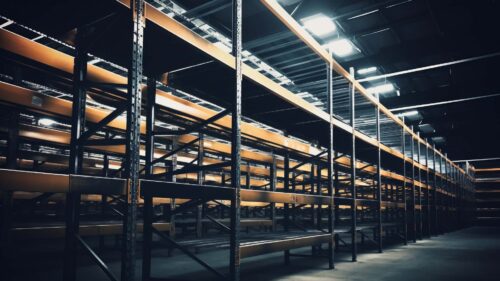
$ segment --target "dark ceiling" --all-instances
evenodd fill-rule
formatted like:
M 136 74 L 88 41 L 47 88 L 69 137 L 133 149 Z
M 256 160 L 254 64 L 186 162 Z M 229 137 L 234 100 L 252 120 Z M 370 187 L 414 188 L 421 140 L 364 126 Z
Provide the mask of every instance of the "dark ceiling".
M 334 19 L 340 32 L 331 36 L 349 38 L 360 51 L 357 55 L 338 59 L 345 68 L 353 67 L 357 69 L 370 66 L 378 66 L 378 74 L 383 74 L 499 52 L 500 48 L 499 29 L 500 1 L 486 0 L 480 1 L 422 0 L 370 1 L 337 0 L 333 1 L 317 0 L 279 0 L 285 8 L 297 20 L 320 13 Z M 437 146 L 447 152 L 451 159 L 461 159 L 491 157 L 500 157 L 499 133 L 500 129 L 500 96 L 423 108 L 418 109 L 422 118 L 409 123 L 416 128 L 424 124 L 429 124 L 436 130 L 420 131 L 424 138 L 443 137 L 446 142 L 436 142 Z M 499 71 L 500 65 L 500 55 L 491 58 L 426 71 L 388 78 L 399 89 L 400 95 L 392 94 L 381 97 L 382 103 L 389 109 L 500 93 Z M 324 79 L 324 64 L 298 40 L 256 0 L 245 0 L 243 28 L 244 48 L 251 51 L 260 58 L 291 78 L 299 85 Z M 231 24 L 231 0 L 176 0 L 178 4 L 187 10 L 190 17 L 200 17 L 225 35 L 230 36 Z M 365 86 L 371 86 L 368 81 Z
M 500 1 L 488 0 L 473 1 L 391 0 L 382 1 L 364 0 L 278 0 L 297 21 L 321 13 L 335 21 L 338 31 L 324 38 L 317 38 L 322 44 L 339 37 L 348 39 L 358 48 L 354 55 L 336 59 L 347 69 L 351 67 L 358 69 L 373 66 L 378 68 L 377 74 L 384 74 L 500 52 L 499 26 Z M 448 153 L 451 159 L 462 159 L 500 157 L 500 147 L 498 139 L 500 135 L 500 95 L 471 101 L 419 108 L 419 117 L 407 120 L 425 138 Z M 324 62 L 269 12 L 259 0 L 243 0 L 243 47 L 293 81 L 294 85 L 288 88 L 297 93 L 306 91 L 319 101 L 326 101 L 326 74 Z M 362 83 L 367 87 L 388 82 L 393 83 L 399 91 L 399 95 L 394 92 L 381 96 L 381 102 L 389 109 L 462 99 L 500 93 L 500 84 L 498 76 L 500 65 L 500 55 L 485 59 L 398 76 L 374 82 Z M 175 2 L 187 11 L 180 20 L 189 24 L 192 19 L 201 19 L 227 37 L 231 38 L 231 0 L 146 0 L 154 4 Z M 8 7 L 12 6 L 27 18 L 32 18 L 22 7 L 27 6 L 12 2 Z M 39 9 L 31 9 L 32 13 L 37 14 Z

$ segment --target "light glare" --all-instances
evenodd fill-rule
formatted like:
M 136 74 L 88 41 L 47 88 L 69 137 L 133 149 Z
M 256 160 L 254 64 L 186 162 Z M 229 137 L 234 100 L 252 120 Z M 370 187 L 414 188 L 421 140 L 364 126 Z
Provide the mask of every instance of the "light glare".
M 339 57 L 344 57 L 349 55 L 353 53 L 354 49 L 352 43 L 347 39 L 340 39 L 329 42 L 326 46 L 333 54 Z
M 384 84 L 372 87 L 367 89 L 368 93 L 373 94 L 382 94 L 394 91 L 394 85 L 391 83 L 386 83 L 388 84 Z
M 319 14 L 306 18 L 302 20 L 303 26 L 310 32 L 319 37 L 322 37 L 329 34 L 334 32 L 336 30 L 336 26 L 334 22 L 328 17 L 322 14 Z
M 377 71 L 377 67 L 374 66 L 372 67 L 363 68 L 358 70 L 357 69 L 357 73 L 361 75 L 363 75 L 371 73 Z
M 40 119 L 39 120 L 39 124 L 45 126 L 51 126 L 57 122 L 51 119 L 46 118 L 42 118 Z
M 409 111 L 398 114 L 400 116 L 405 117 L 418 115 L 420 113 L 416 110 L 411 110 L 413 111 Z

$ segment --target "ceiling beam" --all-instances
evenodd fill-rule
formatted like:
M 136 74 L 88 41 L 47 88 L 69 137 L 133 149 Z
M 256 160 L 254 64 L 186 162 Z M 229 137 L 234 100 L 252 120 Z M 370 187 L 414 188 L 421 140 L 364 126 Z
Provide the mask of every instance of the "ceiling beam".
M 368 77 L 363 79 L 358 80 L 358 82 L 363 82 L 379 80 L 393 77 L 398 76 L 434 69 L 441 68 L 449 66 L 454 65 L 482 60 L 495 57 L 500 56 L 500 52 L 496 52 L 488 54 L 458 60 L 442 63 L 421 67 L 400 71 L 395 72 L 391 73 Z
M 438 102 L 424 104 L 409 106 L 395 108 L 389 109 L 390 111 L 394 112 L 410 110 L 422 108 L 432 107 L 446 105 L 454 103 L 468 102 L 469 101 L 477 100 L 496 97 L 500 96 L 500 92 L 495 94 L 485 95 L 467 98 L 451 100 Z

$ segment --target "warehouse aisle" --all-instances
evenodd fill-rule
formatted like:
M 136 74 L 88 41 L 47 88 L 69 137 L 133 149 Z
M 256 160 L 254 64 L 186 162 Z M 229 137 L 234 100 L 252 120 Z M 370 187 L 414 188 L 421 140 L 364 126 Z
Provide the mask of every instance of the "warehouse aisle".
M 366 280 L 417 281 L 427 280 L 450 281 L 470 281 L 497 280 L 500 275 L 500 228 L 486 227 L 474 227 L 419 241 L 415 244 L 387 246 L 383 254 L 376 254 L 373 248 L 360 249 L 357 263 L 350 262 L 350 255 L 346 252 L 339 252 L 336 257 L 336 270 L 327 270 L 327 260 L 322 258 L 292 258 L 291 265 L 287 266 L 283 264 L 283 253 L 278 253 L 246 259 L 242 264 L 242 281 L 280 281 L 287 280 L 308 281 L 343 280 L 362 281 Z M 26 252 L 19 257 L 16 263 L 16 275 L 14 280 L 24 280 L 34 276 L 38 280 L 62 280 L 60 253 L 50 250 L 51 246 L 47 245 L 41 249 L 31 248 L 30 255 Z M 212 275 L 181 254 L 168 258 L 166 248 L 155 248 L 153 256 L 153 276 L 163 278 L 167 277 L 177 280 L 212 280 Z M 90 260 L 88 256 L 80 251 L 78 280 L 109 280 Z M 223 272 L 227 269 L 227 251 L 201 251 L 198 256 Z M 105 258 L 115 273 L 119 275 L 119 251 L 106 251 Z M 293 253 L 309 254 L 310 248 L 293 250 Z M 139 259 L 137 266 L 137 280 L 140 280 L 141 264 Z M 36 248 L 40 248 L 44 244 L 39 244 Z
M 253 270 L 245 266 L 244 280 L 305 280 L 309 281 L 338 280 L 351 280 L 355 281 L 370 280 L 412 281 L 433 280 L 445 281 L 474 280 L 499 280 L 500 272 L 500 228 L 474 227 L 430 239 L 406 246 L 396 246 L 386 250 L 383 254 L 369 253 L 359 255 L 359 261 L 355 263 L 347 262 L 348 256 L 338 255 L 341 262 L 337 263 L 337 267 L 334 271 L 311 269 L 311 261 L 307 259 L 295 260 L 290 267 L 280 267 L 280 269 L 266 269 L 260 265 Z

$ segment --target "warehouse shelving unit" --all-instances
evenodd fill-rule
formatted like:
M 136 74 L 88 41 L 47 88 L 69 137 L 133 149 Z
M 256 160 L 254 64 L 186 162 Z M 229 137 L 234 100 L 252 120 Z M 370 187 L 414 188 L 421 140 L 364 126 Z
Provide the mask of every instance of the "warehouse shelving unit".
M 384 239 L 396 238 L 404 243 L 463 227 L 473 197 L 470 173 L 454 164 L 384 107 L 355 80 L 354 70 L 346 71 L 273 0 L 262 1 L 267 8 L 325 62 L 326 111 L 311 104 L 242 61 L 242 0 L 233 0 L 231 55 L 224 52 L 154 6 L 141 0 L 60 3 L 46 15 L 49 20 L 29 26 L 51 36 L 63 30 L 73 30 L 69 44 L 47 39 L 44 45 L 22 36 L 23 25 L 12 22 L 13 30 L 0 29 L 1 60 L 8 66 L 0 84 L 1 113 L 9 115 L 10 121 L 2 125 L 6 147 L 2 150 L 5 168 L 0 170 L 2 198 L 2 261 L 8 260 L 9 246 L 13 237 L 65 237 L 64 280 L 74 280 L 77 272 L 77 248 L 84 248 L 111 280 L 119 280 L 83 237 L 113 235 L 122 235 L 121 280 L 133 280 L 135 275 L 137 234 L 142 232 L 142 279 L 150 280 L 154 234 L 219 277 L 238 281 L 240 276 L 240 259 L 283 250 L 285 263 L 298 254 L 291 250 L 311 246 L 311 256 L 324 256 L 334 268 L 334 250 L 347 246 L 356 262 L 359 244 L 369 240 L 382 252 Z M 16 226 L 12 213 L 26 195 L 32 204 L 54 200 L 55 194 L 64 194 L 64 225 Z M 229 249 L 229 275 L 197 257 L 195 250 L 209 248 Z M 99 221 L 80 225 L 81 214 L 96 215 L 81 208 L 88 204 L 97 207 L 100 218 L 115 218 L 113 223 Z M 43 126 L 39 120 L 48 117 L 59 121 L 59 127 Z M 30 22 L 23 15 L 10 11 L 15 22 Z M 81 11 L 75 20 L 66 20 L 76 10 Z M 3 275 L 8 273 L 8 262 L 2 262 Z M 117 33 L 112 26 L 127 27 Z M 195 79 L 209 74 L 208 80 Z
M 477 168 L 471 167 L 475 176 L 475 208 L 476 212 L 475 219 L 477 225 L 485 225 L 492 226 L 499 225 L 500 221 L 500 168 L 496 167 L 493 165 L 487 165 L 487 168 Z

